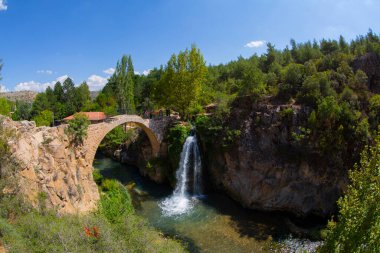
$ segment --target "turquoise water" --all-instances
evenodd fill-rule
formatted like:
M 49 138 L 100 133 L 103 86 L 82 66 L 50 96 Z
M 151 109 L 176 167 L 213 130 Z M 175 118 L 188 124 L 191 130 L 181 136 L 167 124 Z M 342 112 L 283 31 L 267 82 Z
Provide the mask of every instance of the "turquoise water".
M 289 233 L 286 223 L 287 219 L 284 215 L 276 213 L 271 213 L 257 212 L 245 209 L 229 198 L 221 194 L 215 193 L 206 194 L 204 197 L 190 200 L 193 207 L 188 213 L 177 216 L 165 216 L 160 206 L 163 201 L 172 194 L 173 189 L 166 185 L 157 184 L 141 176 L 136 167 L 126 165 L 104 157 L 98 154 L 94 163 L 94 167 L 99 169 L 103 176 L 109 178 L 115 178 L 126 185 L 132 183 L 136 185 L 132 193 L 132 195 L 137 213 L 147 219 L 151 225 L 161 231 L 166 235 L 183 241 L 187 246 L 190 252 L 215 252 L 219 253 L 244 252 L 298 252 L 302 247 L 300 246 L 303 242 L 296 239 L 289 239 Z M 273 249 L 281 239 L 287 239 L 285 246 L 290 249 L 277 251 Z M 307 241 L 305 245 L 311 245 Z

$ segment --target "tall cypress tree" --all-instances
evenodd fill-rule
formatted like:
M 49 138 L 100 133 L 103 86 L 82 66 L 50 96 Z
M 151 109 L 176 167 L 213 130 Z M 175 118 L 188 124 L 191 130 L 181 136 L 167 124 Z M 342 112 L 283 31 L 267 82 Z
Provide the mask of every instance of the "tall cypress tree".
M 135 113 L 134 93 L 134 69 L 131 56 L 128 56 L 127 76 L 126 83 L 126 103 L 127 113 L 131 114 Z
M 119 110 L 120 113 L 126 113 L 126 87 L 127 71 L 126 73 L 127 65 L 127 56 L 125 55 L 124 54 L 120 61 L 118 61 L 115 72 L 113 78 L 110 79 L 115 82 L 116 90 L 116 97 L 118 102 Z

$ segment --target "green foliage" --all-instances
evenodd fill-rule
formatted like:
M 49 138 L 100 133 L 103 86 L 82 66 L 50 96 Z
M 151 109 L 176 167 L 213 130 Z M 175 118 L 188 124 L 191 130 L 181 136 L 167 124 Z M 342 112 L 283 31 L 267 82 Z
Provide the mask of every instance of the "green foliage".
M 4 98 L 0 97 L 0 114 L 5 116 L 9 116 L 10 115 L 11 107 L 10 109 L 10 104 L 6 98 Z
M 102 149 L 111 150 L 115 150 L 117 149 L 128 140 L 131 140 L 136 134 L 134 130 L 133 129 L 129 129 L 125 132 L 122 126 L 118 126 L 109 132 L 102 141 L 100 145 L 98 146 Z
M 325 242 L 320 252 L 380 252 L 380 215 L 378 208 L 380 197 L 380 135 L 375 139 L 375 145 L 364 150 L 361 156 L 360 164 L 355 166 L 354 170 L 350 171 L 349 177 L 351 182 L 344 197 L 340 198 L 338 202 L 339 209 L 338 222 L 330 221 L 328 225 L 329 231 Z
M 371 97 L 369 101 L 370 117 L 373 127 L 376 128 L 379 124 L 380 126 L 380 95 L 373 95 L 375 96 Z
M 156 85 L 155 90 L 155 99 L 162 106 L 170 107 L 179 112 L 180 116 L 184 119 L 188 118 L 192 106 L 197 103 L 201 90 L 202 86 L 206 79 L 207 69 L 202 55 L 199 49 L 193 45 L 191 49 L 181 52 L 177 55 L 173 54 L 166 66 L 161 79 Z
M 317 105 L 318 101 L 325 97 L 330 96 L 334 96 L 336 92 L 332 89 L 328 75 L 326 72 L 320 72 L 306 78 L 302 85 L 299 92 L 297 96 L 299 102 L 315 107 Z
M 177 125 L 169 129 L 168 138 L 168 154 L 171 164 L 173 168 L 177 168 L 178 164 L 179 164 L 180 156 L 183 146 L 184 143 L 186 139 L 190 133 L 190 126 L 181 125 Z
M 119 189 L 119 183 L 115 180 L 109 179 L 105 179 L 101 181 L 101 187 L 102 191 L 107 192 L 109 192 L 114 191 Z
M 30 103 L 22 101 L 17 101 L 16 104 L 16 109 L 14 113 L 12 115 L 12 119 L 16 121 L 26 120 L 30 120 L 31 116 L 31 112 L 32 106 Z
M 120 61 L 117 62 L 115 73 L 111 77 L 101 93 L 103 97 L 101 100 L 106 100 L 111 97 L 117 102 L 118 108 L 119 113 L 126 113 L 133 114 L 135 111 L 134 94 L 134 70 L 132 62 L 131 56 L 123 55 Z M 100 101 L 98 102 L 104 102 Z
M 85 114 L 78 113 L 74 115 L 74 119 L 73 119 L 68 122 L 68 126 L 65 130 L 65 133 L 69 136 L 71 140 L 74 145 L 79 145 L 83 144 L 84 141 L 87 136 L 87 131 L 88 127 L 90 124 L 90 122 L 88 118 Z
M 59 216 L 52 212 L 40 213 L 33 211 L 19 216 L 15 222 L 9 223 L 4 219 L 0 219 L 0 231 L 4 245 L 9 253 L 18 252 L 186 252 L 180 243 L 167 238 L 163 238 L 159 233 L 150 228 L 143 219 L 133 214 L 133 208 L 130 202 L 128 194 L 122 185 L 116 190 L 102 194 L 100 202 L 99 212 L 80 216 L 75 215 Z
M 32 119 L 36 124 L 38 127 L 41 126 L 50 126 L 52 123 L 54 119 L 53 114 L 54 113 L 48 110 L 43 110 L 45 111 L 42 111 Z
M 117 181 L 109 179 L 105 179 L 102 183 L 101 187 L 106 193 L 101 197 L 99 211 L 105 218 L 112 223 L 122 223 L 123 219 L 128 215 L 132 214 L 134 212 L 132 204 L 130 197 L 126 188 Z
M 222 140 L 223 140 L 223 145 L 222 143 L 223 148 L 227 148 L 231 147 L 232 144 L 237 140 L 241 133 L 241 131 L 239 130 L 226 129 L 224 132 L 224 136 Z
M 98 169 L 94 169 L 93 174 L 93 178 L 95 182 L 99 185 L 101 184 L 103 180 L 103 176 Z
M 203 116 L 198 116 L 195 120 L 195 125 L 199 134 L 201 135 L 203 141 L 209 144 L 213 142 L 218 139 L 218 138 L 222 133 L 223 127 L 222 122 L 220 118 L 206 116 L 202 115 Z
M 91 102 L 89 87 L 86 82 L 83 82 L 80 86 L 76 88 L 76 110 L 79 111 L 86 111 L 84 110 L 83 110 L 87 104 Z
M 38 93 L 33 103 L 32 108 L 32 115 L 35 116 L 39 114 L 41 112 L 46 110 L 50 110 L 50 104 L 48 99 L 46 93 Z

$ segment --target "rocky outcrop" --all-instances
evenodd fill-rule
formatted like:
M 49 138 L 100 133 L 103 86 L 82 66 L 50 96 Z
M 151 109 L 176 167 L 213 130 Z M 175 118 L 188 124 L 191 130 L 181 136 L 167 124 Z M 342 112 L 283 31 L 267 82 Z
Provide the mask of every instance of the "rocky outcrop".
M 353 63 L 353 67 L 355 71 L 359 70 L 359 69 L 365 72 L 368 78 L 368 86 L 371 91 L 375 93 L 380 93 L 380 58 L 377 54 L 373 53 L 369 53 L 357 58 Z
M 308 114 L 307 109 L 294 105 L 275 105 L 267 103 L 258 103 L 247 97 L 236 101 L 227 124 L 230 129 L 240 129 L 240 134 L 230 146 L 223 148 L 222 138 L 216 139 L 209 144 L 203 146 L 210 181 L 216 188 L 226 192 L 245 207 L 259 210 L 282 211 L 291 212 L 301 216 L 313 215 L 325 216 L 333 212 L 336 207 L 336 201 L 341 194 L 347 183 L 347 172 L 341 169 L 337 169 L 333 161 L 312 153 L 302 154 L 303 147 L 296 148 L 291 142 L 293 132 L 299 131 L 300 124 Z M 284 114 L 284 110 L 291 113 Z
M 120 150 L 116 151 L 115 157 L 123 163 L 134 165 L 138 167 L 141 175 L 148 177 L 152 180 L 158 183 L 162 183 L 167 181 L 167 165 L 159 162 L 160 161 L 167 160 L 167 146 L 165 141 L 161 142 L 160 147 L 160 155 L 158 158 L 154 158 L 153 156 L 151 144 L 146 134 L 141 129 L 135 128 L 136 133 L 136 137 L 134 139 L 130 140 L 123 145 Z
M 35 207 L 37 205 L 42 192 L 46 199 L 46 206 L 57 210 L 60 214 L 89 212 L 96 208 L 100 196 L 92 175 L 92 164 L 88 164 L 85 159 L 85 152 L 80 148 L 76 149 L 71 146 L 68 138 L 64 132 L 64 126 L 56 127 L 52 128 L 48 127 L 36 127 L 34 123 L 26 121 L 18 122 L 5 118 L 2 123 L 5 128 L 14 129 L 16 134 L 15 138 L 9 140 L 10 149 L 13 157 L 19 164 L 20 170 L 18 174 L 19 180 L 19 191 L 25 195 Z

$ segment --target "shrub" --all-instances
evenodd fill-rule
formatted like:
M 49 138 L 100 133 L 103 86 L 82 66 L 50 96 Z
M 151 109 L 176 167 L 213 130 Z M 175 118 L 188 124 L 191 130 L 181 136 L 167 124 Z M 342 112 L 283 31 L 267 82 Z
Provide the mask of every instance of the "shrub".
M 380 214 L 379 210 L 380 194 L 380 135 L 375 139 L 375 145 L 363 151 L 359 165 L 356 165 L 349 175 L 351 182 L 344 197 L 340 198 L 338 202 L 339 209 L 338 222 L 330 221 L 328 225 L 328 229 L 327 238 L 321 252 L 380 252 Z
M 94 169 L 93 174 L 93 178 L 96 183 L 96 184 L 101 185 L 103 180 L 103 176 L 98 169 Z
M 88 118 L 85 114 L 78 113 L 74 115 L 74 119 L 70 120 L 68 124 L 69 124 L 67 128 L 65 130 L 66 134 L 68 134 L 71 140 L 75 145 L 79 145 L 83 144 L 84 141 L 87 136 L 87 131 L 90 124 L 90 122 Z
M 101 189 L 106 192 L 111 191 L 115 191 L 119 189 L 119 183 L 115 180 L 110 179 L 106 179 L 101 182 Z
M 31 120 L 35 121 L 37 127 L 38 126 L 50 126 L 52 123 L 54 119 L 53 112 L 48 110 L 43 110 L 45 111 L 41 111 L 37 116 L 33 117 L 33 119 Z
M 168 151 L 171 164 L 173 168 L 177 168 L 180 159 L 180 155 L 185 141 L 190 132 L 190 126 L 182 125 L 179 124 L 169 129 L 168 140 L 169 145 L 168 146 Z

